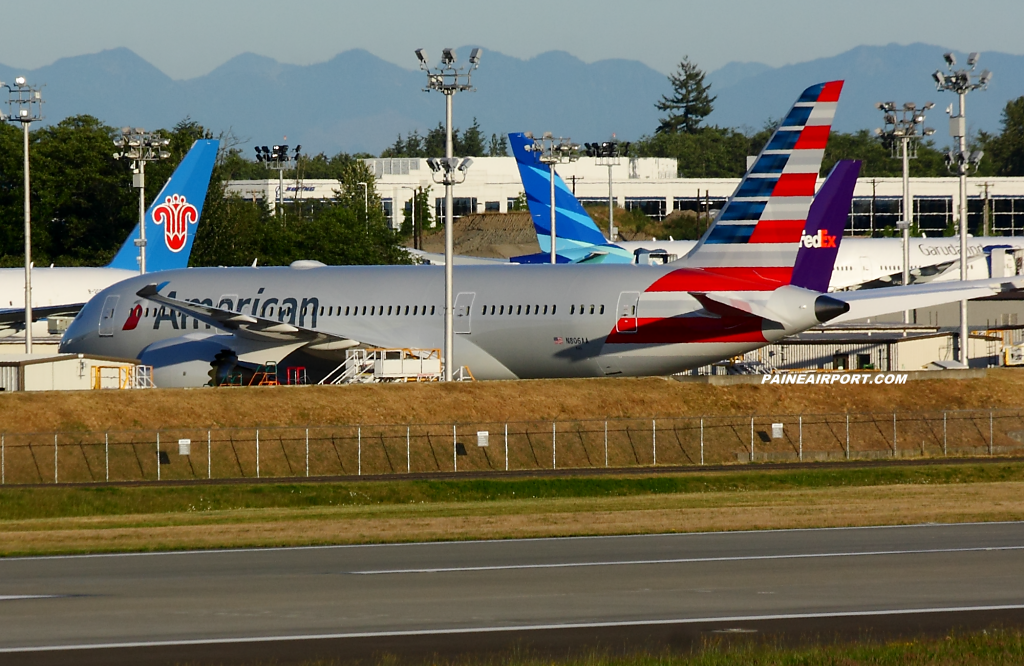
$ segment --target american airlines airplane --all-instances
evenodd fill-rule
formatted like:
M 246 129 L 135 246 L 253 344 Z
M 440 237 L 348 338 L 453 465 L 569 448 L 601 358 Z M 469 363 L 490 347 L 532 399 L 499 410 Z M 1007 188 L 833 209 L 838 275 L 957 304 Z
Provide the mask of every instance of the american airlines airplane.
M 148 221 L 147 268 L 154 271 L 187 267 L 192 247 L 218 149 L 218 140 L 201 140 L 195 142 L 145 214 Z M 140 237 L 138 224 L 110 263 L 104 267 L 62 267 L 32 268 L 32 291 L 33 319 L 39 319 L 59 315 L 74 315 L 93 296 L 111 285 L 138 274 L 138 248 L 134 242 Z M 24 269 L 5 268 L 0 270 L 0 338 L 25 330 Z
M 825 295 L 846 218 L 835 212 L 848 210 L 860 163 L 840 162 L 812 202 L 816 179 L 843 82 L 814 85 L 804 91 L 710 231 L 684 261 L 662 266 L 608 265 L 471 265 L 455 271 L 455 361 L 481 379 L 671 374 L 740 354 L 828 321 L 873 314 L 988 295 L 1017 286 L 1009 281 L 966 282 L 943 286 L 919 285 Z M 236 366 L 245 369 L 270 361 L 279 362 L 297 350 L 342 362 L 345 350 L 360 345 L 391 348 L 439 348 L 443 338 L 443 270 L 433 266 L 330 267 L 301 264 L 294 267 L 205 268 L 164 272 L 157 277 L 137 276 L 106 289 L 89 302 L 65 333 L 60 351 L 132 358 L 154 367 L 154 381 L 161 387 L 203 386 L 224 376 Z
M 669 263 L 685 256 L 697 247 L 698 241 L 655 240 L 609 242 L 562 179 L 556 173 L 556 248 L 560 260 L 569 263 Z M 839 290 L 889 286 L 902 283 L 902 239 L 848 238 L 844 242 L 837 258 L 829 290 Z M 513 258 L 516 263 L 549 263 L 551 239 L 550 222 L 550 172 L 548 166 L 539 161 L 538 154 L 530 149 L 534 140 L 520 133 L 511 133 L 509 139 L 517 164 L 542 253 Z M 1024 237 L 984 237 L 968 239 L 968 279 L 1011 276 L 1024 273 Z M 960 279 L 959 244 L 954 238 L 910 238 L 910 283 Z M 427 259 L 433 263 L 443 263 L 443 258 L 431 255 Z M 756 162 L 750 172 L 759 168 Z M 732 197 L 739 196 L 739 188 Z

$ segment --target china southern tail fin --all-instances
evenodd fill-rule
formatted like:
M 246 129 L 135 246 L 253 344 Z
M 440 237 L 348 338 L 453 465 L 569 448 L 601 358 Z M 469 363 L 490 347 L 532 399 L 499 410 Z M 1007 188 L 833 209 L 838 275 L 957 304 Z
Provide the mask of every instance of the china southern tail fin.
M 679 261 L 687 265 L 784 284 L 790 283 L 799 244 L 806 222 L 843 81 L 832 81 L 811 86 L 802 93 L 706 233 L 691 252 Z
M 851 207 L 854 190 L 862 163 L 854 160 L 842 160 L 836 164 L 815 196 L 810 208 L 806 224 L 802 232 L 791 281 L 792 285 L 820 292 L 827 292 Z
M 521 133 L 509 133 L 509 141 L 519 169 L 529 209 L 536 231 L 539 244 L 543 252 L 551 253 L 550 207 L 550 168 L 541 162 L 538 154 L 527 149 L 534 141 Z M 588 251 L 596 246 L 606 246 L 608 241 L 561 178 L 555 173 L 556 192 L 555 197 L 556 221 L 556 249 L 560 255 L 576 254 L 582 248 Z
M 147 271 L 159 271 L 187 267 L 198 224 L 202 211 L 219 145 L 218 140 L 200 140 L 195 142 L 146 212 L 147 232 L 146 258 Z M 140 236 L 137 224 L 108 267 L 131 270 L 139 270 L 138 260 L 139 252 L 135 242 Z

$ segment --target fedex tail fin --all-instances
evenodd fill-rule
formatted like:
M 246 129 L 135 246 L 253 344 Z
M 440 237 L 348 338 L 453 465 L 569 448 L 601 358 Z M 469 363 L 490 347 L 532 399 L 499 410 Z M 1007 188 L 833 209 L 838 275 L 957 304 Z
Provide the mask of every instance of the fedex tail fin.
M 722 269 L 727 272 L 740 272 L 783 284 L 790 282 L 800 239 L 805 226 L 843 81 L 834 81 L 811 86 L 802 93 L 706 233 L 692 251 L 681 261 L 690 266 Z
M 806 225 L 802 232 L 791 281 L 792 285 L 820 292 L 828 290 L 840 244 L 851 207 L 854 190 L 861 166 L 861 161 L 843 160 L 836 164 L 815 197 L 809 211 Z
M 521 133 L 509 133 L 509 141 L 519 169 L 530 213 L 534 224 L 541 249 L 549 253 L 551 249 L 550 210 L 550 168 L 541 162 L 537 153 L 527 150 L 534 141 Z M 555 197 L 556 219 L 556 249 L 561 253 L 564 248 L 567 252 L 580 247 L 605 246 L 608 242 L 604 236 L 565 183 L 556 173 L 555 177 L 556 193 Z
M 219 145 L 218 140 L 200 140 L 195 142 L 147 211 L 145 216 L 147 236 L 146 255 L 147 271 L 158 271 L 187 267 L 195 235 L 202 211 Z M 138 271 L 138 260 L 139 252 L 135 241 L 141 237 L 137 224 L 108 267 Z

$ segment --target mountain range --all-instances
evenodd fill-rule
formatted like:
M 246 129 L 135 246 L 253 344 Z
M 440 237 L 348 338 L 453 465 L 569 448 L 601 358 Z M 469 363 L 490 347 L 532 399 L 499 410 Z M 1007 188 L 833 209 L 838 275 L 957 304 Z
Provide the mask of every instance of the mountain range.
M 278 143 L 301 144 L 306 153 L 366 152 L 377 154 L 413 128 L 422 133 L 444 119 L 444 100 L 441 94 L 421 92 L 427 80 L 423 72 L 394 65 L 363 50 L 347 50 L 327 61 L 305 66 L 291 65 L 250 53 L 240 54 L 202 77 L 175 81 L 130 50 L 121 48 L 63 59 L 29 72 L 0 64 L 0 82 L 24 74 L 32 85 L 42 85 L 47 123 L 86 112 L 113 126 L 170 127 L 187 116 L 218 133 L 231 131 L 245 146 Z M 486 134 L 517 131 L 552 132 L 581 142 L 607 139 L 612 134 L 632 141 L 657 128 L 659 115 L 653 104 L 671 89 L 665 75 L 637 61 L 618 59 L 586 63 L 567 53 L 554 50 L 525 60 L 485 50 L 480 68 L 472 75 L 476 91 L 457 94 L 453 104 L 455 125 L 464 129 L 476 118 Z M 917 43 L 908 45 L 862 46 L 835 56 L 775 68 L 761 63 L 730 63 L 706 76 L 717 98 L 708 123 L 754 130 L 784 115 L 799 92 L 812 83 L 841 78 L 847 81 L 835 120 L 836 130 L 847 131 L 876 127 L 881 119 L 874 102 L 936 101 L 928 124 L 937 128 L 940 146 L 946 137 L 944 108 L 956 100 L 953 94 L 936 92 L 930 73 L 943 66 L 943 47 Z M 970 93 L 967 104 L 970 130 L 1000 131 L 1000 112 L 1008 100 L 1024 95 L 1024 56 L 984 52 L 980 65 L 995 72 L 989 90 Z M 469 48 L 457 49 L 464 57 Z

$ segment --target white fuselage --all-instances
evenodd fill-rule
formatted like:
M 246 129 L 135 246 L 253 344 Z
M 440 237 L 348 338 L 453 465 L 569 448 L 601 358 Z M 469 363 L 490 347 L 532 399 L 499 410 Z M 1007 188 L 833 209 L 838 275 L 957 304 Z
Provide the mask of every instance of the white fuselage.
M 87 302 L 97 293 L 111 285 L 139 274 L 135 271 L 102 267 L 46 267 L 32 269 L 32 303 L 34 307 L 41 307 L 83 304 Z M 23 268 L 2 268 L 0 272 L 0 309 L 24 308 L 25 273 Z

